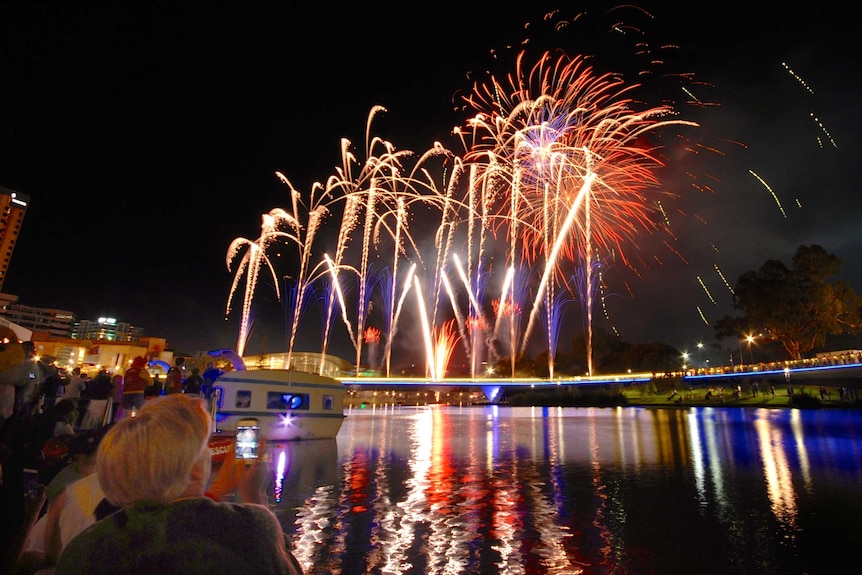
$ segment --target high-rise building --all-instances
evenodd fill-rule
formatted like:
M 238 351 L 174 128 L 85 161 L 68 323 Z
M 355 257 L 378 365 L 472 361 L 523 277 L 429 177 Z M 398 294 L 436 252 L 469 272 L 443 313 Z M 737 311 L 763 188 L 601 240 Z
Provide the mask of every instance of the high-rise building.
M 83 320 L 74 323 L 71 335 L 73 339 L 80 339 L 136 343 L 143 335 L 143 329 L 124 322 L 118 322 L 115 318 L 105 317 L 100 317 L 97 321 Z
M 75 320 L 74 312 L 49 308 L 40 308 L 18 304 L 16 296 L 0 293 L 0 316 L 18 325 L 35 332 L 45 332 L 54 337 L 69 337 Z
M 1 292 L 12 255 L 21 227 L 29 200 L 28 196 L 16 192 L 0 186 L 0 290 Z

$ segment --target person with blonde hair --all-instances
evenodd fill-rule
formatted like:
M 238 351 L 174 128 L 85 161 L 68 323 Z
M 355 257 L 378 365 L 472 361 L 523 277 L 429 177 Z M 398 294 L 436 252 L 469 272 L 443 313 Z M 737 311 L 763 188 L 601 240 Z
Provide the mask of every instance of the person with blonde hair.
M 231 474 L 238 478 L 245 503 L 218 502 L 205 494 L 212 465 L 208 444 L 212 428 L 212 421 L 201 399 L 174 394 L 147 403 L 134 418 L 121 419 L 103 438 L 97 451 L 96 472 L 107 502 L 122 508 L 78 535 L 63 549 L 56 566 L 56 575 L 83 574 L 97 575 L 175 573 L 211 575 L 215 573 L 248 574 L 302 574 L 298 563 L 288 549 L 286 538 L 276 517 L 250 485 L 261 477 L 260 470 L 265 465 L 233 466 Z

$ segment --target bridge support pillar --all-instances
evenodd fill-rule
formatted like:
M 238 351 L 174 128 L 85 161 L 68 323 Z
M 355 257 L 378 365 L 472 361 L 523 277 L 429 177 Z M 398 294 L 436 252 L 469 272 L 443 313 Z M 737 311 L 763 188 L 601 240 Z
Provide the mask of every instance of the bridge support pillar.
M 481 388 L 489 402 L 496 403 L 500 395 L 503 386 L 497 385 L 487 385 L 485 386 L 481 386 Z

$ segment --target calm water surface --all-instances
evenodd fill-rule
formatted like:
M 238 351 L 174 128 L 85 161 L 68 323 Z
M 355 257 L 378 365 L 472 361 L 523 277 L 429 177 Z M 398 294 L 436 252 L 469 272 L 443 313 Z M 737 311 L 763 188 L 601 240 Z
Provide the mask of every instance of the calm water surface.
M 296 442 L 271 447 L 274 475 L 273 506 L 307 574 L 624 574 L 801 574 L 857 572 L 862 562 L 862 414 L 856 410 L 712 409 L 446 407 L 351 409 L 337 439 Z

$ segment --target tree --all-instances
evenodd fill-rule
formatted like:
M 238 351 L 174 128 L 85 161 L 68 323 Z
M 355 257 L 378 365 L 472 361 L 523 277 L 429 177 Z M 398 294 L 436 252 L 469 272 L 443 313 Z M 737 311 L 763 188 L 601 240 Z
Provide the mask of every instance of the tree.
M 624 373 L 629 370 L 636 372 L 650 371 L 660 373 L 678 370 L 681 366 L 681 352 L 670 345 L 658 342 L 643 344 L 633 344 L 622 340 L 598 326 L 593 333 L 593 358 L 595 374 Z M 574 365 L 586 365 L 586 344 L 584 335 L 580 335 L 572 339 L 571 355 Z
M 743 316 L 726 316 L 713 324 L 717 338 L 740 337 L 755 334 L 780 342 L 792 359 L 799 360 L 806 353 L 825 344 L 826 336 L 852 332 L 859 329 L 862 312 L 862 300 L 846 281 L 835 280 L 841 269 L 841 260 L 818 245 L 800 245 L 793 257 L 793 268 L 789 269 L 779 260 L 767 260 L 759 270 L 746 272 L 738 278 L 733 299 L 733 308 L 742 312 Z

